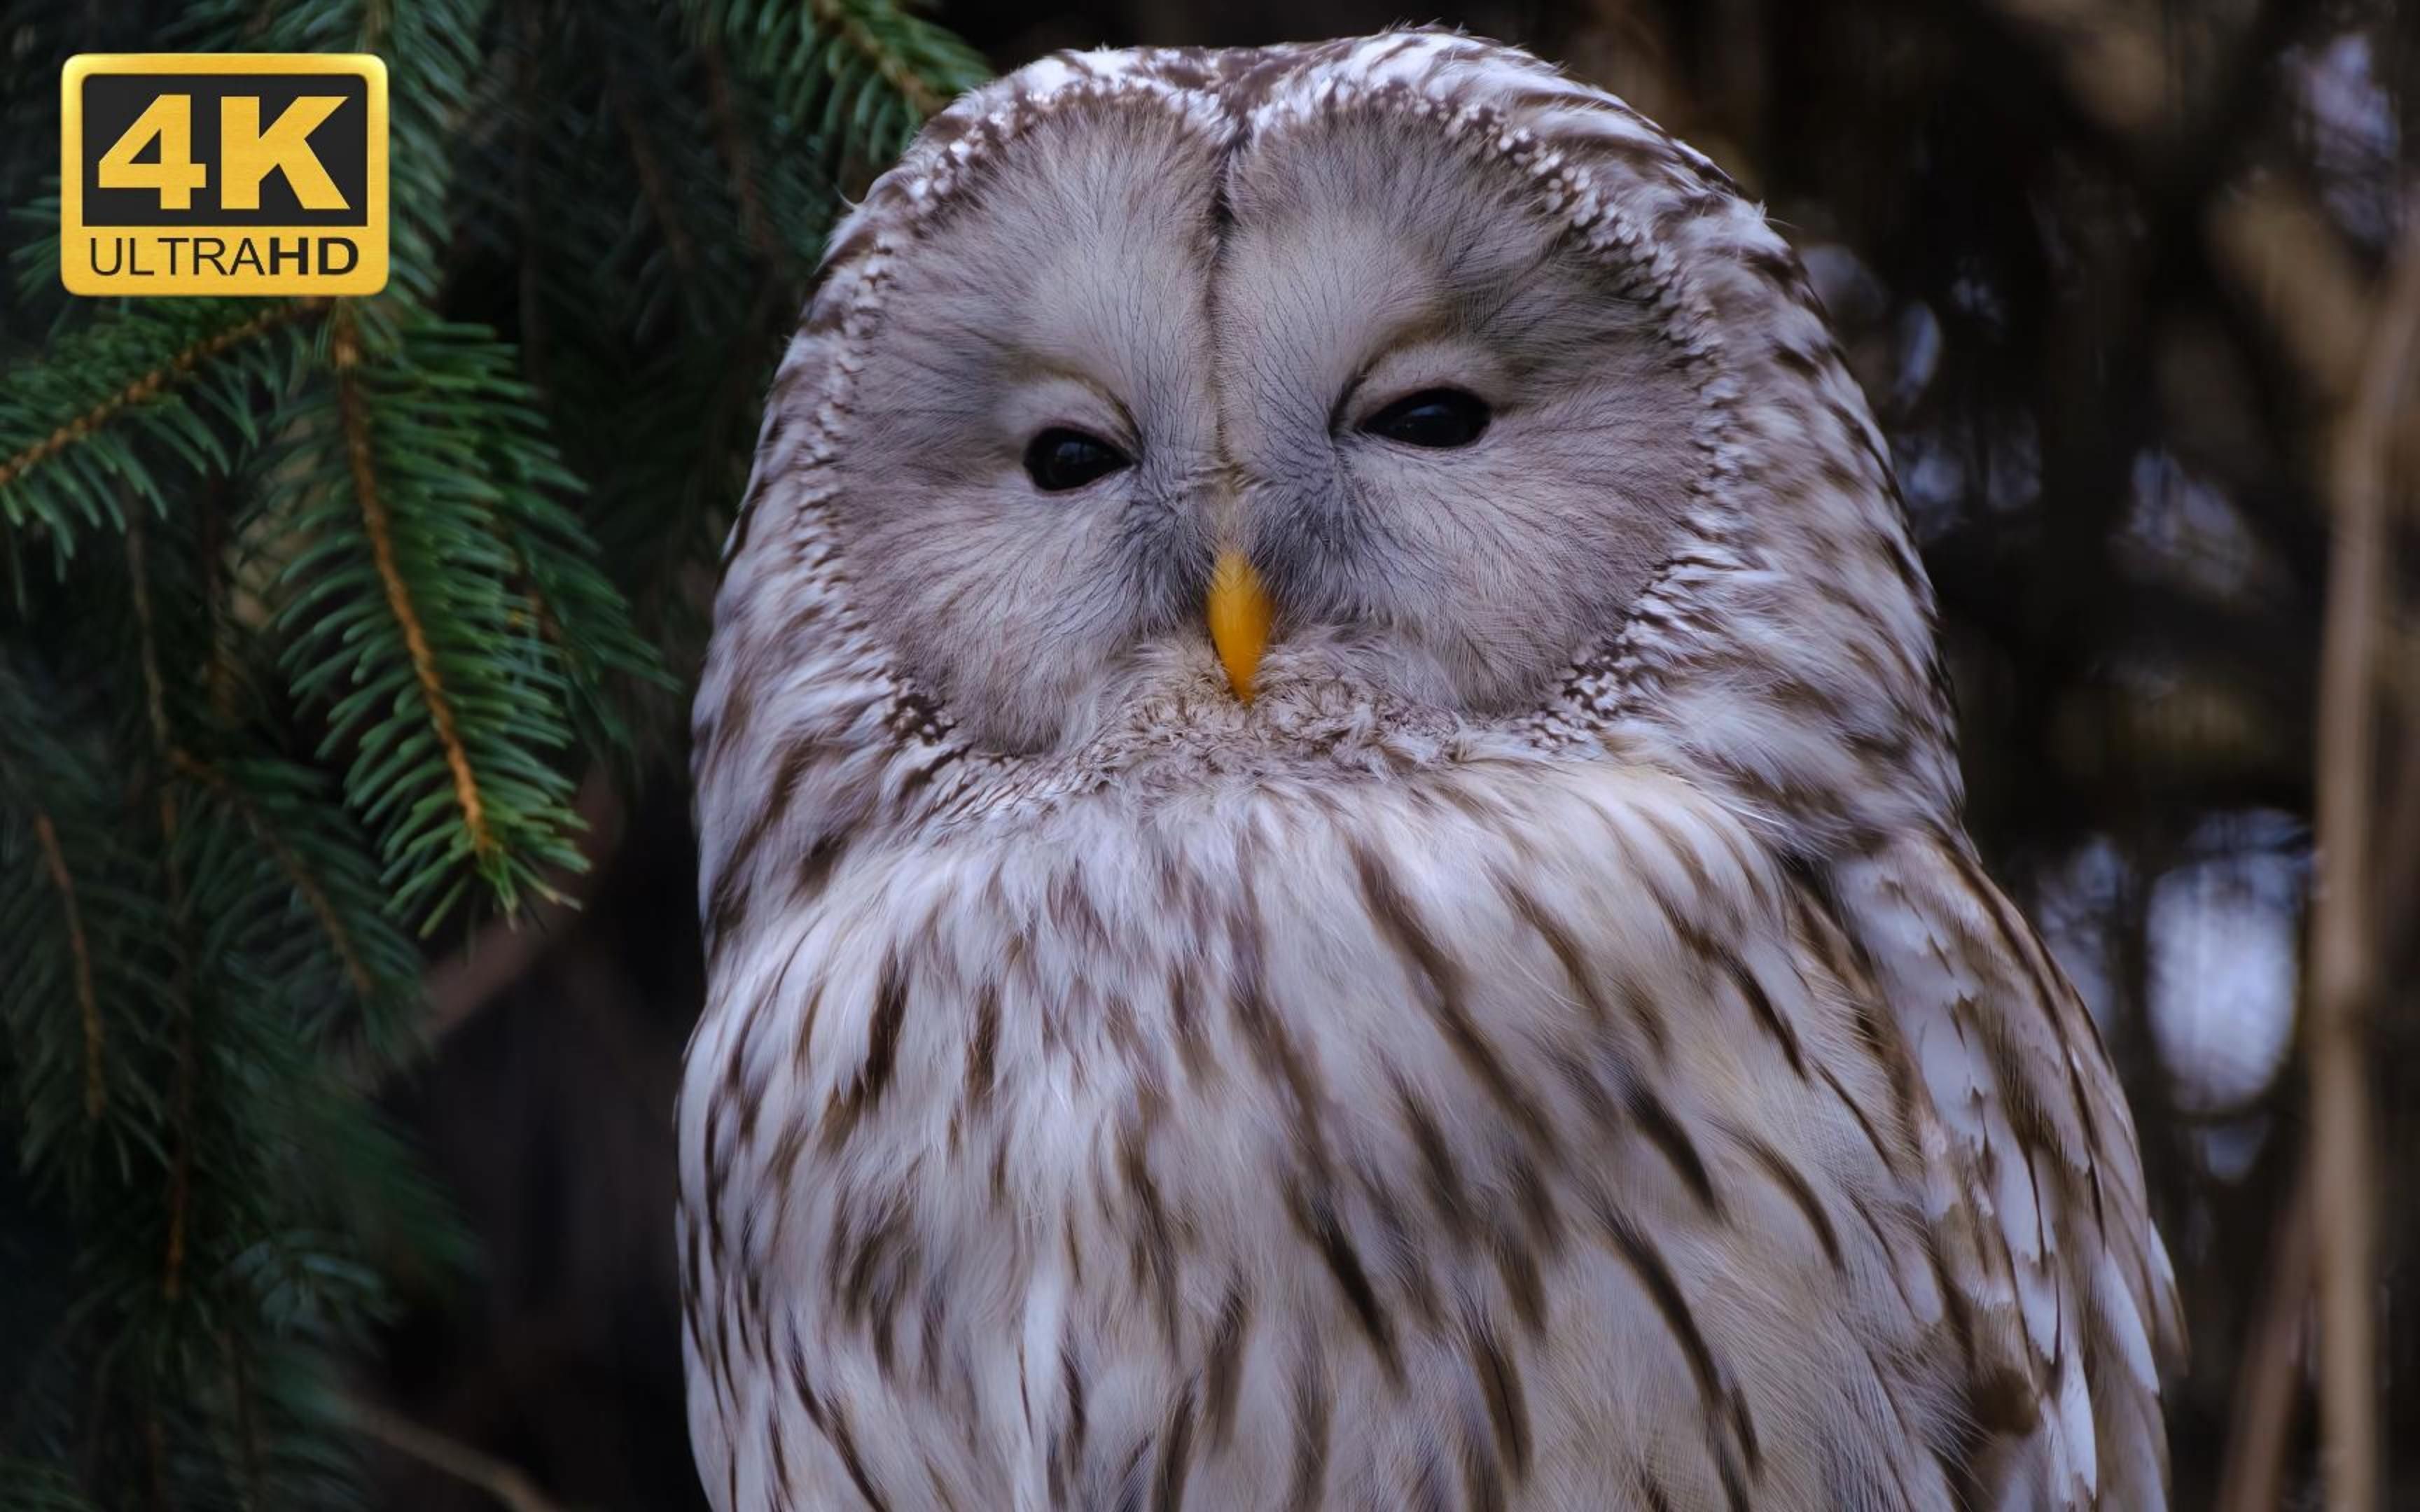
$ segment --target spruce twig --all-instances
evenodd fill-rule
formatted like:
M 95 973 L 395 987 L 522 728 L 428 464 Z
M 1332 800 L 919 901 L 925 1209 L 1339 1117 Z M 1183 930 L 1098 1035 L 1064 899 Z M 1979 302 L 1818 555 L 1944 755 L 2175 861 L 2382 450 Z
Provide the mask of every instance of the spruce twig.
M 361 356 L 358 332 L 349 306 L 340 306 L 335 318 L 332 349 L 344 432 L 344 443 L 355 495 L 389 609 L 401 631 L 429 719 L 451 776 L 458 806 L 474 856 L 484 862 L 496 855 L 496 841 L 487 824 L 485 800 L 456 723 L 455 715 L 411 588 L 397 565 L 389 514 L 381 497 L 365 408 L 356 378 Z
M 156 398 L 220 355 L 272 330 L 322 313 L 329 301 L 318 299 L 298 299 L 272 308 L 191 345 L 68 421 L 40 440 L 0 461 L 0 488 L 5 488 L 94 433 L 124 410 Z
M 85 1105 L 87 1119 L 98 1119 L 106 1107 L 106 1088 L 102 1067 L 104 1030 L 93 980 L 91 958 L 73 881 L 51 815 L 38 810 L 33 816 L 33 826 L 64 916 L 73 964 L 75 994 L 83 1026 L 85 1063 Z

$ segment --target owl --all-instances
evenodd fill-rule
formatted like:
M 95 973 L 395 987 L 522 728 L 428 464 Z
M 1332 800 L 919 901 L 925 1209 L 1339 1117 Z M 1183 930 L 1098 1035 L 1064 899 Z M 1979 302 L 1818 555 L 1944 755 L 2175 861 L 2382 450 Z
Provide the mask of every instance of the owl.
M 1613 99 L 1511 47 L 1412 29 L 1312 46 L 1058 54 L 943 111 L 840 227 L 770 393 L 753 476 L 730 542 L 692 734 L 709 990 L 680 1096 L 680 1241 L 690 1429 L 710 1502 L 741 1509 L 2153 1509 L 2166 1500 L 2159 1383 L 2180 1330 L 2128 1113 L 2088 1013 L 1966 839 L 1932 606 L 1879 435 L 1795 257 L 1721 169 Z

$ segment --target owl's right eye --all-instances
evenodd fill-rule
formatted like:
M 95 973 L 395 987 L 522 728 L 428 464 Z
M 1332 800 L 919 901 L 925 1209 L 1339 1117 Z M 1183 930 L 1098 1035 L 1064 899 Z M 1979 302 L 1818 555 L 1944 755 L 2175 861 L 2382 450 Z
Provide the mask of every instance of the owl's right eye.
M 1053 427 L 1038 433 L 1028 445 L 1023 459 L 1026 471 L 1037 487 L 1048 493 L 1073 490 L 1131 465 L 1131 459 L 1108 441 L 1084 432 L 1065 427 Z

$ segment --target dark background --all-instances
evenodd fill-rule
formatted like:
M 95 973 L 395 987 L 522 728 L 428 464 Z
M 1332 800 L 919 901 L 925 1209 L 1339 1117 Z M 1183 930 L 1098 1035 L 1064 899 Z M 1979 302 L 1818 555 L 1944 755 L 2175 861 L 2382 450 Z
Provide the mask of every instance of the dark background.
M 2192 1323 L 2194 1359 L 2169 1398 L 2179 1506 L 2213 1505 L 2269 1387 L 2284 1393 L 2282 1488 L 2259 1504 L 2316 1505 L 2303 1290 L 2312 1239 L 2296 1195 L 2310 1106 L 2299 1034 L 2313 794 L 2312 733 L 2329 536 L 2318 470 L 2397 225 L 2407 219 L 2420 41 L 2389 0 L 1605 0 L 1471 7 L 1443 17 L 1561 60 L 1709 152 L 1761 199 L 1809 263 L 1891 440 L 1945 619 L 1963 723 L 1972 827 L 1993 867 L 2041 925 L 2100 1017 L 2135 1107 L 2149 1179 Z M 431 979 L 442 1041 L 433 1063 L 390 1091 L 484 1244 L 470 1285 L 424 1296 L 390 1335 L 377 1392 L 412 1420 L 514 1466 L 563 1507 L 698 1506 L 689 1465 L 675 1313 L 673 1094 L 700 986 L 685 795 L 670 780 L 628 797 L 584 911 L 516 933 L 487 932 Z M 2386 980 L 2371 1068 L 2382 1125 L 2380 1332 L 2393 1505 L 2420 1505 L 2412 1254 L 2420 809 L 2410 719 L 2420 707 L 2420 629 L 2408 610 L 2391 625 L 2388 785 L 2374 804 Z M 1345 34 L 1404 19 L 1394 7 L 1331 0 L 1212 4 L 945 5 L 937 12 L 1005 69 L 1055 47 L 1143 41 L 1230 44 Z M 489 1495 L 398 1454 L 384 1467 L 396 1510 L 485 1507 Z M 2397 580 L 2415 580 L 2407 519 Z

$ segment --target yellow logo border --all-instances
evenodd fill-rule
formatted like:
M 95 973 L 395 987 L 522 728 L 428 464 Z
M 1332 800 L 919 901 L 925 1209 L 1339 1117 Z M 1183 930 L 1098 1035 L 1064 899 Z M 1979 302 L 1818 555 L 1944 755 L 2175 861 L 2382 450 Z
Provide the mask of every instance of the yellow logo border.
M 388 72 L 384 60 L 373 54 L 84 54 L 71 56 L 62 69 L 60 273 L 64 287 L 77 296 L 222 296 L 369 295 L 383 289 L 390 272 L 389 125 Z M 100 274 L 91 266 L 88 237 L 94 229 L 83 224 L 83 82 L 95 74 L 185 74 L 353 75 L 365 80 L 367 111 L 366 223 L 360 230 L 361 252 L 353 269 L 333 275 L 304 273 L 244 275 L 193 270 L 147 275 Z M 215 236 L 228 239 L 277 232 L 277 227 L 178 226 L 178 236 Z M 293 227 L 303 234 L 324 233 L 325 227 Z M 141 232 L 144 228 L 108 227 L 111 232 Z

